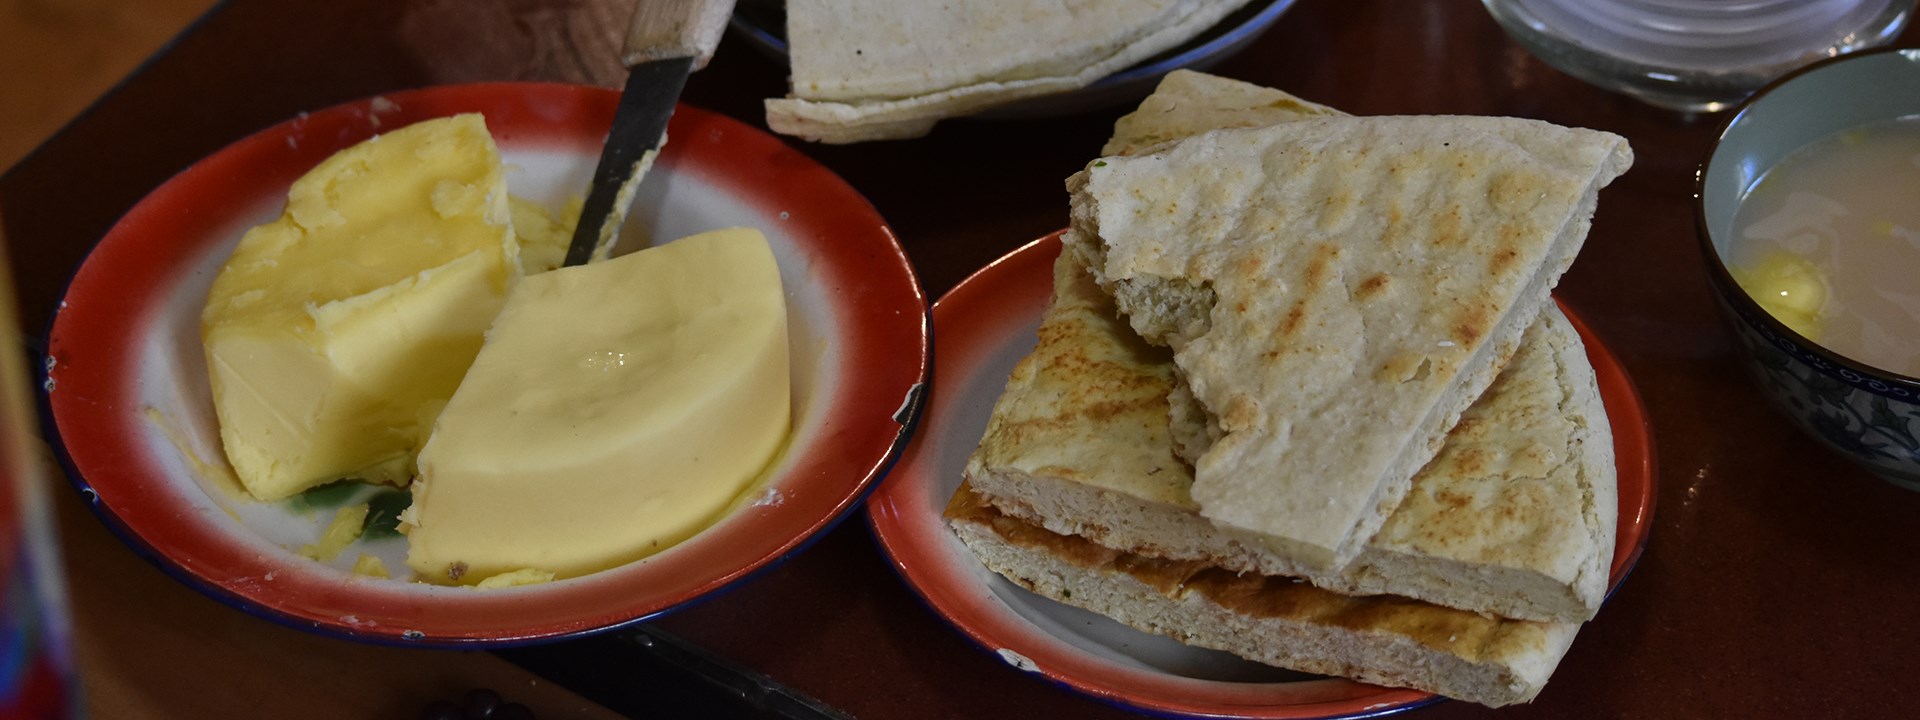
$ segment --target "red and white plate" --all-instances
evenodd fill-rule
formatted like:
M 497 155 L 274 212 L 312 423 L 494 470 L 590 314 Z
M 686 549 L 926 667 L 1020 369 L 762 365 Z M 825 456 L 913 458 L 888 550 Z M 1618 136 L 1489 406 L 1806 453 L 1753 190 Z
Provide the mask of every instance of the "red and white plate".
M 1352 718 L 1381 716 L 1439 700 L 1432 694 L 1285 671 L 1134 630 L 1109 619 L 1035 595 L 984 568 L 950 531 L 941 516 L 1015 364 L 1033 349 L 1040 318 L 1051 292 L 1052 265 L 1060 246 L 1058 233 L 1030 243 L 973 274 L 936 302 L 932 313 L 940 338 L 935 357 L 938 374 L 921 427 L 896 470 L 868 499 L 869 522 L 896 569 L 932 608 L 977 643 L 1016 668 L 1102 700 L 1158 714 L 1203 717 L 1260 718 Z M 1647 539 L 1653 502 L 1653 462 L 1642 405 L 1618 362 L 1571 312 L 1567 312 L 1587 346 L 1615 437 L 1619 477 L 1618 540 L 1611 570 L 1614 588 L 1632 567 Z
M 72 280 L 52 327 L 43 396 L 67 473 L 104 521 L 171 574 L 232 605 L 282 622 L 355 639 L 442 646 L 513 643 L 562 638 L 644 620 L 727 586 L 784 557 L 845 516 L 895 460 L 920 405 L 930 354 L 926 300 L 901 247 L 870 204 L 836 175 L 768 135 L 723 116 L 683 106 L 671 120 L 669 143 L 644 183 L 623 233 L 623 247 L 736 225 L 759 228 L 773 245 L 787 292 L 792 343 L 795 433 L 768 480 L 731 513 L 689 541 L 645 560 L 576 579 L 487 591 L 357 576 L 347 569 L 363 551 L 404 575 L 404 539 L 368 540 L 325 565 L 296 554 L 331 520 L 332 510 L 309 502 L 260 503 L 235 488 L 218 440 L 199 333 L 199 315 L 210 283 L 243 231 L 280 214 L 290 182 L 336 151 L 380 132 L 426 119 L 465 112 L 483 112 L 509 166 L 509 192 L 555 209 L 584 193 L 619 97 L 612 89 L 568 85 L 512 83 L 436 87 L 372 98 L 300 116 L 231 145 L 169 180 L 132 209 L 99 243 Z

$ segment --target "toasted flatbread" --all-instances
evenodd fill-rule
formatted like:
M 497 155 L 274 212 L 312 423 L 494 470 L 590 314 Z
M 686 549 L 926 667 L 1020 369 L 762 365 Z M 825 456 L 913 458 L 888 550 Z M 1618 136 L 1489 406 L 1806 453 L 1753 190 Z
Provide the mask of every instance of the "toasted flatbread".
M 1415 476 L 1414 489 L 1350 566 L 1339 572 L 1318 571 L 1222 532 L 1199 515 L 1190 492 L 1193 425 L 1195 412 L 1166 351 L 1146 345 L 1117 317 L 1114 305 L 1069 252 L 1060 259 L 1038 346 L 1016 371 L 994 413 L 993 424 L 966 470 L 972 484 L 1004 511 L 1048 528 L 1147 555 L 1202 560 L 1237 571 L 1310 577 L 1319 586 L 1346 593 L 1395 594 L 1501 616 L 1548 621 L 1582 621 L 1599 608 L 1615 534 L 1615 477 L 1611 433 L 1577 335 L 1552 307 L 1530 329 L 1519 355 L 1454 428 L 1438 459 Z M 1120 119 L 1104 152 L 1115 156 L 1147 152 L 1213 128 L 1258 126 L 1340 113 L 1269 88 L 1196 72 L 1171 73 L 1136 111 Z M 1515 457 L 1545 461 L 1514 464 Z
M 1077 89 L 1193 38 L 1245 4 L 1248 0 L 1113 0 L 1095 9 L 1049 0 L 1009 0 L 989 3 L 930 0 L 789 0 L 787 9 L 789 50 L 792 72 L 791 97 L 766 101 L 768 124 L 776 132 L 831 143 L 910 138 L 926 134 L 938 119 L 970 114 L 1020 98 Z
M 1101 151 L 1104 156 L 1135 155 L 1150 152 L 1191 136 L 1218 129 L 1261 127 L 1287 121 L 1323 116 L 1340 116 L 1346 114 L 1330 107 L 1310 102 L 1272 88 L 1190 70 L 1177 70 L 1168 74 L 1136 109 L 1118 120 L 1112 135 Z
M 1284 668 L 1349 677 L 1376 684 L 1408 687 L 1493 706 L 1530 701 L 1540 691 L 1573 641 L 1579 625 L 1500 619 L 1391 596 L 1354 597 L 1333 593 L 1289 578 L 1237 574 L 1199 563 L 1147 558 L 1108 548 L 1079 537 L 1058 534 L 995 511 L 963 485 L 945 512 L 957 535 L 987 567 L 1041 596 L 1099 613 L 1135 628 Z
M 1072 228 L 1066 238 L 1143 338 L 1173 347 L 1176 372 L 1206 416 L 1210 431 L 1199 437 L 1192 496 L 1210 522 L 1316 572 L 1338 571 L 1355 558 L 1405 495 L 1414 473 L 1436 454 L 1446 431 L 1494 379 L 1583 241 L 1599 189 L 1630 165 L 1631 153 L 1618 135 L 1511 118 L 1319 116 L 1260 127 L 1205 132 L 1150 154 L 1099 159 L 1070 179 Z
M 1549 305 L 1500 376 L 1452 429 L 1440 454 L 1414 477 L 1411 492 L 1353 562 L 1338 572 L 1318 571 L 1221 530 L 1202 517 L 1190 493 L 1194 473 L 1175 450 L 1168 403 L 1176 381 L 1169 351 L 1145 344 L 1125 323 L 1074 255 L 1063 253 L 1056 263 L 1053 294 L 1034 351 L 1017 366 L 993 411 L 986 433 L 964 471 L 968 483 L 999 511 L 1057 532 L 1146 556 L 1204 563 L 1236 572 L 1305 577 L 1318 586 L 1345 594 L 1393 594 L 1502 617 L 1579 623 L 1593 616 L 1603 597 L 1615 536 L 1616 480 L 1610 429 L 1580 337 L 1557 309 Z

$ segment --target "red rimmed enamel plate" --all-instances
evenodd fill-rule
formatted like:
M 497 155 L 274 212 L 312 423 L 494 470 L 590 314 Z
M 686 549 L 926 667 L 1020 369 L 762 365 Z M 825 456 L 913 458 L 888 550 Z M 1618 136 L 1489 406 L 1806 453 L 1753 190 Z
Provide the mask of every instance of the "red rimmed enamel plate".
M 1021 670 L 1101 700 L 1158 714 L 1216 718 L 1359 718 L 1385 715 L 1438 701 L 1434 694 L 1285 671 L 1133 630 L 1106 618 L 1032 594 L 983 567 L 947 527 L 942 514 L 1015 364 L 1034 348 L 1039 321 L 1051 293 L 1053 261 L 1061 248 L 1057 233 L 1024 246 L 969 277 L 935 303 L 932 316 L 939 333 L 936 379 L 922 426 L 898 468 L 869 498 L 869 521 L 895 568 L 927 603 L 972 640 Z M 1610 576 L 1615 588 L 1631 568 L 1646 541 L 1653 501 L 1653 463 L 1642 405 L 1618 362 L 1571 312 L 1567 313 L 1587 346 L 1615 437 L 1619 480 L 1618 538 Z
M 774 249 L 787 296 L 792 344 L 794 434 L 764 484 L 749 491 L 728 515 L 689 541 L 641 561 L 591 575 L 533 586 L 484 591 L 354 575 L 348 570 L 361 553 L 380 557 L 388 569 L 406 573 L 404 537 L 364 540 L 327 565 L 297 554 L 332 519 L 333 509 L 310 498 L 263 504 L 238 491 L 220 449 L 199 333 L 199 313 L 211 282 L 244 230 L 279 215 L 290 183 L 330 154 L 384 130 L 461 112 L 482 112 L 504 155 L 509 193 L 556 209 L 585 192 L 619 97 L 612 89 L 552 84 L 484 84 L 439 87 L 388 95 L 300 116 L 227 147 L 171 179 L 133 208 L 100 242 L 73 278 L 53 324 L 43 397 L 70 477 L 109 526 L 174 576 L 242 609 L 296 626 L 356 639 L 449 646 L 557 639 L 640 621 L 709 594 L 777 561 L 846 515 L 896 459 L 920 403 L 929 355 L 926 300 L 902 249 L 871 205 L 836 175 L 768 135 L 725 117 L 683 106 L 670 122 L 670 141 L 645 181 L 622 233 L 622 248 L 733 225 L 760 228 Z

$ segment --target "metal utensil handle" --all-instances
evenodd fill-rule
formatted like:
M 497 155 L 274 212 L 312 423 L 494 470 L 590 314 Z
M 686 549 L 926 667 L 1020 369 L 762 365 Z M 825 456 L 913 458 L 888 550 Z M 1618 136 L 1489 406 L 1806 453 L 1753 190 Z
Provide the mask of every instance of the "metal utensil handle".
M 640 0 L 630 25 L 623 53 L 623 63 L 629 67 L 656 60 L 689 57 L 694 59 L 692 67 L 697 70 L 705 66 L 715 50 L 733 9 L 734 0 Z

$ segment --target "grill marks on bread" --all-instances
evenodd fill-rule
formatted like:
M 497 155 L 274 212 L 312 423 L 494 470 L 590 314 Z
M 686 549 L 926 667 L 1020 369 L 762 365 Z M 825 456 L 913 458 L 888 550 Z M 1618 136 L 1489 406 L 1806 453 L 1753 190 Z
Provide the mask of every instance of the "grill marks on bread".
M 1316 584 L 1347 594 L 1400 594 L 1457 607 L 1524 618 L 1575 621 L 1587 619 L 1599 602 L 1613 535 L 1610 507 L 1597 504 L 1614 498 L 1610 438 L 1578 336 L 1556 309 L 1543 313 L 1488 391 L 1454 423 L 1436 460 L 1418 473 L 1408 494 L 1359 558 L 1338 574 L 1314 574 L 1290 560 L 1233 539 L 1200 517 L 1191 495 L 1192 462 L 1221 432 L 1216 419 L 1197 407 L 1164 349 L 1147 346 L 1120 320 L 1075 254 L 1065 253 L 1056 262 L 1054 297 L 1043 318 L 1038 346 L 1014 373 L 995 408 L 986 436 L 966 468 L 966 477 L 1008 515 L 1147 556 L 1199 559 L 1237 571 L 1307 576 Z
M 1071 240 L 1142 337 L 1174 348 L 1176 363 L 1200 407 L 1216 416 L 1223 433 L 1196 461 L 1196 497 L 1209 518 L 1330 569 L 1346 564 L 1405 491 L 1408 478 L 1428 459 L 1448 424 L 1489 382 L 1581 242 L 1595 191 L 1623 169 L 1631 156 L 1618 136 L 1510 118 L 1318 118 L 1197 135 L 1149 155 L 1101 159 L 1068 183 L 1074 199 Z M 1209 288 L 1213 304 L 1201 323 L 1193 311 L 1203 304 L 1178 296 L 1181 286 Z
M 963 484 L 945 513 L 960 537 L 987 566 L 1029 590 L 1058 601 L 1092 610 L 1144 631 L 1166 635 L 1189 644 L 1225 650 L 1258 661 L 1308 672 L 1344 675 L 1368 682 L 1418 688 L 1493 706 L 1527 701 L 1535 696 L 1574 637 L 1575 625 L 1501 619 L 1390 596 L 1355 597 L 1335 594 L 1289 578 L 1235 573 L 1191 561 L 1167 560 L 1115 550 L 1075 536 L 1058 534 L 1001 513 Z

